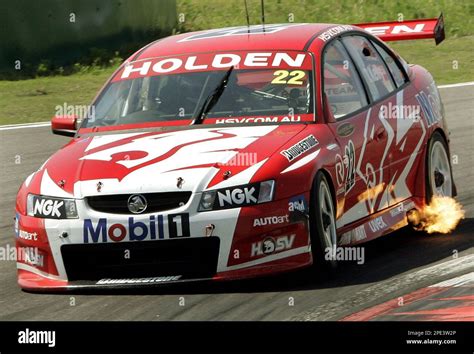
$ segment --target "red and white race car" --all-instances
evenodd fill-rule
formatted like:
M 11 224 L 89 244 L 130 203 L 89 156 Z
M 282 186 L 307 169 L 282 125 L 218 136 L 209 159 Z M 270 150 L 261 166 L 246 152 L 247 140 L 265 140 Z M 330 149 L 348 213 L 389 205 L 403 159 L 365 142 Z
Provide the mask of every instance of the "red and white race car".
M 450 165 L 449 138 L 440 97 L 431 75 L 419 65 L 409 65 L 381 41 L 426 38 L 444 39 L 441 19 L 356 25 L 290 24 L 238 27 L 182 34 L 158 40 L 136 52 L 116 72 L 93 101 L 93 113 L 81 121 L 71 116 L 53 117 L 52 132 L 74 137 L 23 182 L 17 197 L 15 223 L 18 269 L 19 286 L 30 290 L 69 289 L 80 287 L 136 286 L 206 279 L 219 280 L 263 276 L 319 263 L 334 267 L 336 260 L 327 256 L 328 249 L 366 242 L 407 225 L 407 212 L 424 206 L 434 194 L 450 196 L 456 194 Z

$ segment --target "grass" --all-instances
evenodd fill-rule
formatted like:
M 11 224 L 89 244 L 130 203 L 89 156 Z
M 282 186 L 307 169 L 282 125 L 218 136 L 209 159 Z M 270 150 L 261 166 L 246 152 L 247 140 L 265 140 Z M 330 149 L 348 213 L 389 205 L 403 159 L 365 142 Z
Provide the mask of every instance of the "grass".
M 431 72 L 437 84 L 445 84 L 463 82 L 474 81 L 474 58 L 472 49 L 474 46 L 474 36 L 468 36 L 464 37 L 447 39 L 438 46 L 435 45 L 433 40 L 423 40 L 400 42 L 389 42 L 388 44 L 406 60 L 410 63 L 415 63 L 421 65 Z
M 17 81 L 0 81 L 0 124 L 12 124 L 48 121 L 55 113 L 57 105 L 86 105 L 90 104 L 93 98 L 114 70 L 116 68 L 108 68 L 106 69 L 98 69 L 88 73 L 81 73 L 68 76 L 55 76 L 33 79 Z
M 335 2 L 329 2 L 321 0 L 265 0 L 265 15 L 267 23 L 276 23 L 287 22 L 291 14 L 295 22 L 316 22 L 353 23 L 388 20 L 396 20 L 400 13 L 406 19 L 438 16 L 443 11 L 445 18 L 447 39 L 437 47 L 432 40 L 424 40 L 389 43 L 399 54 L 411 63 L 420 64 L 430 71 L 438 84 L 474 81 L 474 62 L 472 49 L 474 45 L 474 2 L 454 0 L 343 0 Z M 47 121 L 53 116 L 57 105 L 89 105 L 92 99 L 116 67 L 105 69 L 96 69 L 67 76 L 55 76 L 19 81 L 0 81 L 0 124 L 8 124 Z M 178 0 L 178 14 L 184 14 L 184 21 L 180 26 L 180 31 L 188 31 L 246 24 L 243 0 L 215 0 L 211 1 L 193 0 Z M 260 23 L 260 0 L 247 0 L 251 23 Z
M 337 23 L 348 24 L 379 21 L 397 21 L 401 14 L 405 20 L 420 18 L 438 17 L 440 13 L 444 14 L 447 34 L 451 37 L 458 36 L 474 35 L 474 2 L 470 0 L 340 0 L 336 1 L 318 0 L 265 0 L 265 23 L 283 23 L 288 22 L 290 17 L 296 22 Z M 177 0 L 177 14 L 184 14 L 184 21 L 181 26 L 183 31 L 190 31 L 229 26 L 246 25 L 244 0 Z M 261 13 L 260 0 L 247 0 L 250 20 L 250 24 L 259 24 Z

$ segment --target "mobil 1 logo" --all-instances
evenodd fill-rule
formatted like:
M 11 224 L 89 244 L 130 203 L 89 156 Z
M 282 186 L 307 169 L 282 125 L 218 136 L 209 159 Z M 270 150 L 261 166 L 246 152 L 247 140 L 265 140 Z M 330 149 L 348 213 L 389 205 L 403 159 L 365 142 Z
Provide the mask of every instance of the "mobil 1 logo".
M 190 228 L 189 213 L 181 213 L 179 214 L 172 214 L 168 215 L 168 219 L 169 237 L 173 238 L 190 237 Z

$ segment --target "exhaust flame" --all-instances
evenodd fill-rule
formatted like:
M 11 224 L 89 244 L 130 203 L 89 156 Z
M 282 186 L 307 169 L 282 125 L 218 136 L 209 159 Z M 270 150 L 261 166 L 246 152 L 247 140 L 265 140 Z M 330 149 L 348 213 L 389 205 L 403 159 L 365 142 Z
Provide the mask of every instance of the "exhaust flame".
M 454 230 L 460 220 L 464 218 L 465 212 L 462 208 L 462 205 L 457 202 L 454 198 L 443 196 L 433 196 L 433 197 L 429 205 L 426 205 L 422 210 L 415 210 L 407 214 L 408 221 L 413 224 L 414 228 L 420 231 L 424 231 L 430 234 L 435 233 L 440 233 L 445 234 Z

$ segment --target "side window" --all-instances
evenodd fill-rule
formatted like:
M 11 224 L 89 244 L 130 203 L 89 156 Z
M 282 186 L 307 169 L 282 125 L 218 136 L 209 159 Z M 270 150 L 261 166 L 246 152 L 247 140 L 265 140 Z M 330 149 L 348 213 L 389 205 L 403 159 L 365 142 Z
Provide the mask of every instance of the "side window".
M 334 116 L 337 120 L 367 105 L 368 104 L 365 92 L 359 76 L 353 63 L 342 45 L 338 40 L 335 40 L 327 46 L 324 52 L 324 91 L 327 97 Z
M 405 82 L 405 78 L 403 73 L 392 56 L 383 48 L 381 46 L 374 42 L 372 42 L 378 52 L 382 57 L 390 71 L 395 82 L 397 86 L 398 87 L 402 86 Z
M 366 82 L 374 101 L 389 94 L 396 89 L 391 77 L 382 59 L 373 46 L 365 37 L 359 36 L 348 36 L 343 38 L 343 42 L 354 60 Z

